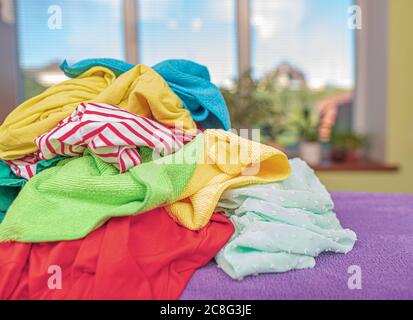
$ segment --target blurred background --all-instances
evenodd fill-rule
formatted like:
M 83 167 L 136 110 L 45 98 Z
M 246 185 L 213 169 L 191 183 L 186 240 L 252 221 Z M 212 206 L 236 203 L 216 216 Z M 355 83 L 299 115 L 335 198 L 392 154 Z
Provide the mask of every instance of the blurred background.
M 108 57 L 151 66 L 164 59 L 181 58 L 194 60 L 208 67 L 214 83 L 220 87 L 229 106 L 233 128 L 260 128 L 262 142 L 276 146 L 286 151 L 290 157 L 299 156 L 310 162 L 330 190 L 394 192 L 413 192 L 413 89 L 411 77 L 413 73 L 413 43 L 411 35 L 413 31 L 413 0 L 207 0 L 0 0 L 0 122 L 19 103 L 38 94 L 48 87 L 66 79 L 58 66 L 65 58 L 71 63 L 87 58 Z

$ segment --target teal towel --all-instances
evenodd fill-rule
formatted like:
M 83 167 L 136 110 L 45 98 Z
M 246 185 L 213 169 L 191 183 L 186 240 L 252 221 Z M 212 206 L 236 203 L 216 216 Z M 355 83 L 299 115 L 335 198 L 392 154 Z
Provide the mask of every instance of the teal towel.
M 353 249 L 356 239 L 356 235 L 352 230 L 342 228 L 333 210 L 333 202 L 330 195 L 307 164 L 299 159 L 290 160 L 291 168 L 291 176 L 283 182 L 264 185 L 256 185 L 227 191 L 223 195 L 218 205 L 230 218 L 235 228 L 235 232 L 229 242 L 216 256 L 217 264 L 229 275 L 235 279 L 241 279 L 246 276 L 262 273 L 279 272 L 284 272 L 295 269 L 311 268 L 315 266 L 315 257 L 325 251 L 340 253 L 346 253 Z
M 204 66 L 189 60 L 166 60 L 154 66 L 153 69 L 161 75 L 166 81 L 170 87 L 179 97 L 182 101 L 184 106 L 191 114 L 194 121 L 199 122 L 206 129 L 222 129 L 229 130 L 231 126 L 229 113 L 224 99 L 220 91 L 211 81 L 208 69 Z M 106 58 L 92 59 L 83 60 L 71 66 L 65 61 L 59 66 L 68 77 L 73 78 L 78 76 L 94 66 L 103 66 L 113 71 L 117 76 L 133 68 L 134 65 L 119 60 Z
M 11 170 L 7 163 L 0 160 L 0 223 L 2 222 L 7 211 L 10 206 L 20 191 L 27 181 L 24 179 L 15 175 Z M 55 165 L 59 161 L 63 158 L 57 158 L 52 160 L 40 161 L 37 166 L 37 173 Z
M 95 66 L 100 66 L 105 67 L 111 70 L 117 77 L 133 68 L 135 65 L 119 60 L 108 58 L 99 58 L 95 59 L 88 59 L 82 60 L 70 66 L 66 60 L 60 65 L 60 69 L 70 78 L 75 78 L 82 74 L 91 68 Z

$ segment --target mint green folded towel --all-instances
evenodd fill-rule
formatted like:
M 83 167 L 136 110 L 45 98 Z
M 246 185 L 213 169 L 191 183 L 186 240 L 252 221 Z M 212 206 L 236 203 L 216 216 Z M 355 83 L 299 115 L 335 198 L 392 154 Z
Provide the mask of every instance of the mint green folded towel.
M 235 279 L 241 279 L 246 276 L 262 273 L 279 272 L 284 272 L 295 269 L 311 268 L 315 266 L 315 257 L 325 251 L 340 253 L 346 253 L 353 249 L 356 239 L 356 235 L 352 230 L 342 228 L 333 210 L 334 205 L 330 195 L 309 166 L 300 159 L 290 160 L 291 168 L 291 176 L 283 182 L 264 185 L 255 185 L 226 191 L 221 198 L 218 206 L 224 210 L 234 225 L 235 231 L 231 239 L 227 244 L 216 256 L 217 263 L 228 275 Z
M 145 212 L 157 207 L 174 202 L 181 194 L 190 180 L 197 165 L 205 138 L 200 134 L 190 143 L 172 155 L 139 165 L 122 174 L 112 165 L 104 162 L 96 156 L 87 152 L 83 157 L 63 160 L 54 167 L 44 171 L 34 177 L 28 182 L 10 207 L 4 221 L 0 225 L 0 242 L 8 241 L 31 242 L 43 242 L 78 239 L 82 238 L 104 223 L 111 217 L 129 215 Z M 193 160 L 184 162 L 179 159 Z

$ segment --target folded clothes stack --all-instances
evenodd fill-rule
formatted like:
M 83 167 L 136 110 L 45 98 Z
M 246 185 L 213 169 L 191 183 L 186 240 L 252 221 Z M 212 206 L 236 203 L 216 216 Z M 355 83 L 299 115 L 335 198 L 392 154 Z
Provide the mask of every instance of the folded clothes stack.
M 347 253 L 353 248 L 357 237 L 353 231 L 342 228 L 334 212 L 330 195 L 307 164 L 298 159 L 289 160 L 284 153 L 272 147 L 240 137 L 229 131 L 231 126 L 228 110 L 220 91 L 212 82 L 207 68 L 191 61 L 171 60 L 162 62 L 152 68 L 111 59 L 89 59 L 71 66 L 65 61 L 60 68 L 70 79 L 53 86 L 15 108 L 0 127 L 0 299 L 178 299 L 193 273 L 214 258 L 219 267 L 231 277 L 239 280 L 246 276 L 314 267 L 316 256 L 325 251 Z M 59 267 L 59 291 L 51 283 L 51 268 Z

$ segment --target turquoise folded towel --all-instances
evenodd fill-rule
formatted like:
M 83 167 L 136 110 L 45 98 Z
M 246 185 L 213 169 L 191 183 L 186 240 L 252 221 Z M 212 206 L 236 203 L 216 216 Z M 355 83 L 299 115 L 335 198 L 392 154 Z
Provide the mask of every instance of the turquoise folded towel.
M 95 59 L 88 59 L 82 60 L 70 66 L 66 60 L 60 65 L 60 69 L 70 78 L 75 78 L 82 74 L 91 68 L 95 66 L 100 66 L 105 67 L 111 70 L 117 77 L 133 68 L 135 65 L 119 60 L 108 58 L 99 58 Z
M 161 75 L 166 81 L 170 87 L 179 97 L 182 101 L 184 106 L 191 114 L 194 121 L 199 122 L 206 129 L 222 129 L 229 130 L 231 126 L 229 113 L 224 99 L 220 91 L 211 81 L 208 69 L 204 66 L 189 60 L 166 60 L 154 66 L 153 69 Z M 87 59 L 70 66 L 66 60 L 60 66 L 61 70 L 70 78 L 75 78 L 89 69 L 95 66 L 102 66 L 111 70 L 118 76 L 134 67 L 134 65 L 119 60 L 106 58 L 99 58 L 97 59 Z

